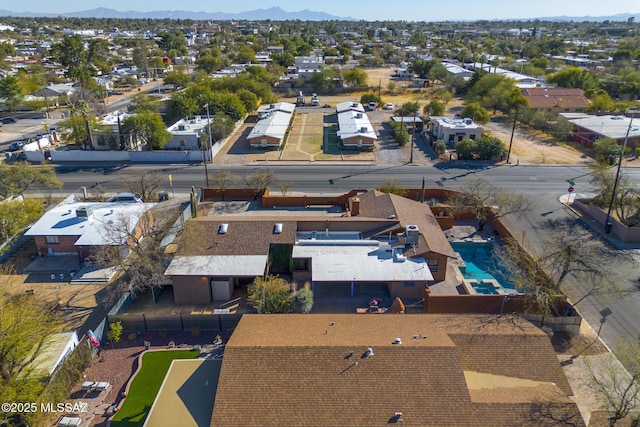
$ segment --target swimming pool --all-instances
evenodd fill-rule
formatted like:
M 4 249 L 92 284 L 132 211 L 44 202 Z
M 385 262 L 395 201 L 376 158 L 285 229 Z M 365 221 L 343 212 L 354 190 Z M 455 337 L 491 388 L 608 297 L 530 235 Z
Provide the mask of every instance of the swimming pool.
M 452 242 L 451 245 L 455 252 L 459 253 L 466 266 L 460 268 L 461 273 L 465 279 L 477 280 L 477 284 L 472 285 L 477 294 L 498 294 L 500 289 L 505 293 L 517 293 L 514 284 L 509 281 L 500 265 L 499 260 L 492 251 L 494 243 Z M 497 287 L 488 281 L 497 281 Z

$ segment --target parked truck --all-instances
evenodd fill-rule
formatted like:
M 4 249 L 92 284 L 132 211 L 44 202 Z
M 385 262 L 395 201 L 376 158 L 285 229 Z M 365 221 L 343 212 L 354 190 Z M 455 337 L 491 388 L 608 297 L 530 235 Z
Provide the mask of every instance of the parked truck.
M 296 104 L 298 106 L 304 106 L 306 103 L 305 98 L 302 91 L 300 91 L 297 97 Z

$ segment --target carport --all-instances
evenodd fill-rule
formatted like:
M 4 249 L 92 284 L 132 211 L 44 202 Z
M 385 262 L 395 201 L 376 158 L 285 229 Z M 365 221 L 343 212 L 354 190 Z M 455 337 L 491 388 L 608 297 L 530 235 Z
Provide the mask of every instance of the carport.
M 165 272 L 165 276 L 171 277 L 174 294 L 174 300 L 176 304 L 199 304 L 208 303 L 214 300 L 228 300 L 232 298 L 234 285 L 239 285 L 242 279 L 253 279 L 264 275 L 267 265 L 268 257 L 264 255 L 230 256 L 179 256 L 174 258 Z

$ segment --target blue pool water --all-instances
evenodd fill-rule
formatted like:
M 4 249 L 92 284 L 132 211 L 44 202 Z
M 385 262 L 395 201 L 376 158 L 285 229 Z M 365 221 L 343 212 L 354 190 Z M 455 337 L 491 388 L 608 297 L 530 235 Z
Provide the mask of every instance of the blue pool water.
M 498 294 L 497 290 L 490 284 L 481 284 L 482 280 L 486 279 L 495 280 L 500 284 L 500 288 L 506 293 L 517 293 L 515 286 L 507 278 L 503 273 L 503 269 L 500 268 L 499 261 L 492 251 L 493 243 L 452 242 L 451 245 L 453 249 L 461 255 L 466 267 L 460 269 L 464 278 L 477 280 L 478 284 L 473 286 L 475 291 L 479 294 Z

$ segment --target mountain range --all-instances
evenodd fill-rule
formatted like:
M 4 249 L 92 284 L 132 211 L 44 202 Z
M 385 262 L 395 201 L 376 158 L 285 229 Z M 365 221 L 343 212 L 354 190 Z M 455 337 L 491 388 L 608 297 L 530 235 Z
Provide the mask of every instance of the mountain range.
M 14 12 L 6 10 L 0 10 L 0 16 L 23 17 L 56 17 L 61 16 L 77 18 L 102 18 L 133 19 L 180 19 L 203 20 L 271 20 L 277 21 L 298 20 L 304 21 L 353 20 L 358 18 L 336 16 L 325 12 L 313 11 L 306 9 L 295 12 L 286 11 L 278 7 L 252 10 L 236 13 L 214 12 L 198 12 L 181 10 L 141 12 L 137 11 L 120 11 L 102 7 L 89 10 L 56 14 L 52 13 Z M 608 16 L 564 16 L 512 19 L 516 21 L 524 21 L 535 20 L 555 22 L 581 22 L 590 21 L 594 22 L 613 21 L 626 21 L 632 17 L 636 22 L 640 22 L 640 14 L 625 13 Z
M 61 16 L 77 18 L 102 18 L 133 19 L 181 19 L 204 20 L 270 20 L 283 21 L 290 20 L 313 21 L 338 20 L 354 20 L 350 17 L 341 17 L 322 12 L 313 11 L 306 9 L 295 12 L 289 12 L 277 7 L 265 9 L 259 9 L 236 13 L 214 12 L 199 12 L 179 10 L 142 12 L 134 11 L 119 11 L 103 7 L 89 10 L 56 14 L 51 13 L 15 12 L 0 9 L 0 16 L 25 17 L 54 17 Z

